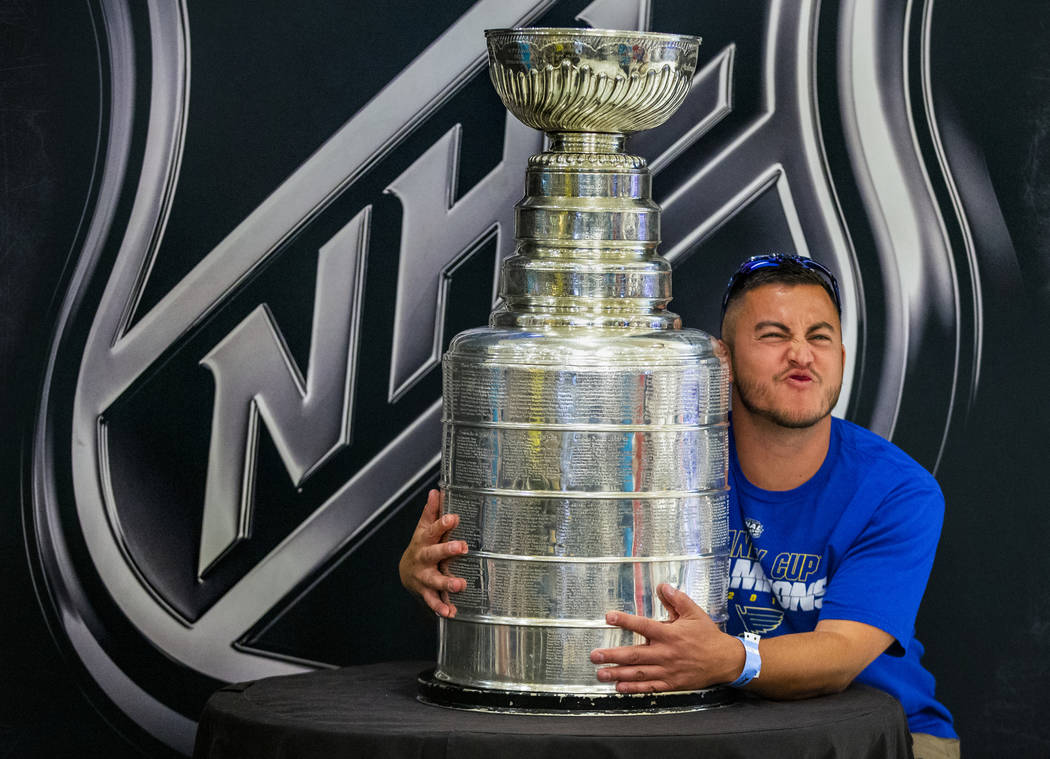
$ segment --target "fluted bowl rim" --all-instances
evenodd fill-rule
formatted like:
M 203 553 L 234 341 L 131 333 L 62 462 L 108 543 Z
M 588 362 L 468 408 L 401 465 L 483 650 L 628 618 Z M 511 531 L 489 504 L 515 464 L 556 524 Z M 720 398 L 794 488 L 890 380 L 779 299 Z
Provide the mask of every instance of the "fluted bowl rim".
M 563 27 L 520 27 L 485 30 L 492 82 L 504 104 L 524 124 L 546 131 L 630 133 L 654 127 L 668 118 L 684 99 L 697 65 L 701 37 L 674 33 Z M 585 94 L 571 88 L 560 91 L 541 77 L 526 83 L 513 77 L 530 76 L 566 67 L 582 72 L 603 72 L 597 75 L 629 82 L 619 90 L 628 109 L 618 108 L 615 103 L 603 102 L 591 92 Z M 635 80 L 646 72 L 662 74 L 664 83 L 655 90 Z
M 486 29 L 484 33 L 487 39 L 511 34 L 538 37 L 564 37 L 568 39 L 578 39 L 584 37 L 609 38 L 622 37 L 636 37 L 642 40 L 652 42 L 681 42 L 689 44 L 694 42 L 698 48 L 702 41 L 701 36 L 675 33 L 583 27 L 508 27 Z

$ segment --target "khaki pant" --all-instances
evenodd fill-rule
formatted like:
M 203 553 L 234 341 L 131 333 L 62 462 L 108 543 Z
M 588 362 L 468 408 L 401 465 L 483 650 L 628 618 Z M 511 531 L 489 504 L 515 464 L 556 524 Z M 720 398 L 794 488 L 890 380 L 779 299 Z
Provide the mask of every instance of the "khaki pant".
M 911 733 L 913 754 L 916 759 L 960 759 L 960 741 L 956 739 L 943 738 L 924 733 Z

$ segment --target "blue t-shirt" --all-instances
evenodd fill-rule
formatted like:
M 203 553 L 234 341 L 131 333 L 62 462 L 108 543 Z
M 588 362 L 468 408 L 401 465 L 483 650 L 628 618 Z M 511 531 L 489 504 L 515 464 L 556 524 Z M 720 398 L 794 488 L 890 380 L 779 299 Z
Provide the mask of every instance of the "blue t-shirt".
M 820 619 L 851 620 L 869 624 L 891 634 L 896 641 L 858 676 L 857 680 L 889 692 L 903 704 L 911 731 L 955 738 L 951 715 L 934 697 L 934 677 L 919 664 L 924 649 L 914 636 L 914 622 L 933 562 L 944 515 L 944 499 L 934 478 L 901 450 L 875 434 L 846 421 L 833 418 L 828 456 L 816 474 L 800 487 L 787 491 L 768 491 L 753 486 L 742 474 L 731 437 L 730 447 L 730 523 L 731 547 L 728 633 L 750 631 L 766 636 L 812 631 Z

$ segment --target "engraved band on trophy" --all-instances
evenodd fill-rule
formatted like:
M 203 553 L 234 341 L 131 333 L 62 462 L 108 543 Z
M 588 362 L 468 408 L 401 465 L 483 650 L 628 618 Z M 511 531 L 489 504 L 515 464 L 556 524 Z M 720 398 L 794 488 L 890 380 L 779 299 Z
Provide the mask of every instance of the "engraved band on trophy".
M 657 254 L 660 209 L 651 199 L 651 176 L 644 159 L 625 152 L 627 134 L 661 125 L 684 100 L 696 66 L 699 38 L 680 35 L 583 29 L 508 29 L 487 31 L 491 79 L 507 108 L 521 121 L 548 134 L 548 150 L 529 159 L 524 197 L 515 207 L 516 252 L 502 264 L 499 304 L 485 327 L 456 335 L 443 359 L 444 397 L 441 484 L 445 511 L 461 515 L 452 538 L 466 540 L 470 552 L 450 562 L 447 572 L 467 579 L 467 588 L 455 597 L 458 615 L 440 621 L 438 662 L 432 677 L 420 681 L 420 699 L 449 706 L 511 710 L 585 710 L 700 708 L 725 701 L 724 688 L 633 699 L 617 695 L 614 684 L 597 681 L 590 650 L 644 642 L 634 634 L 604 623 L 609 609 L 666 619 L 655 588 L 665 581 L 689 594 L 719 624 L 726 620 L 729 552 L 727 479 L 729 387 L 727 366 L 710 335 L 682 327 L 680 318 L 666 309 L 671 297 L 671 265 Z

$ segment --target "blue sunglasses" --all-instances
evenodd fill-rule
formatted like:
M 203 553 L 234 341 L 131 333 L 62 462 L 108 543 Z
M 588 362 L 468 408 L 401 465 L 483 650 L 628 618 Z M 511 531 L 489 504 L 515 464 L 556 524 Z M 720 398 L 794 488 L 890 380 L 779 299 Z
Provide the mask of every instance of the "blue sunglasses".
M 729 279 L 723 298 L 721 308 L 721 315 L 724 320 L 726 308 L 731 297 L 741 287 L 748 277 L 755 272 L 763 269 L 778 268 L 788 262 L 795 264 L 818 275 L 831 295 L 838 312 L 841 316 L 841 299 L 837 280 L 831 271 L 825 266 L 813 259 L 795 255 L 775 254 L 765 254 L 752 257 L 745 261 Z

